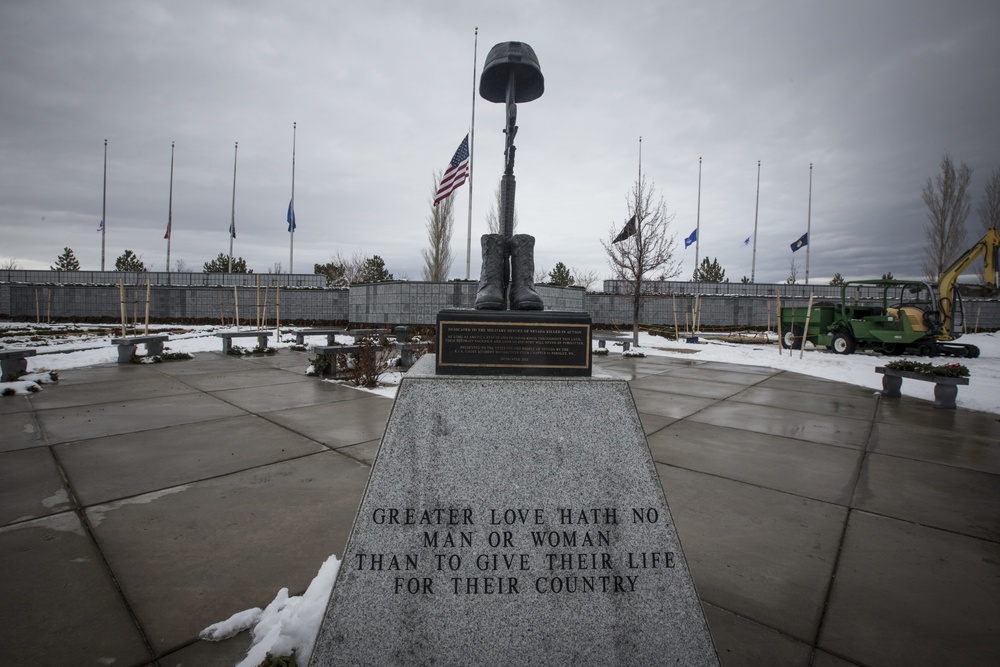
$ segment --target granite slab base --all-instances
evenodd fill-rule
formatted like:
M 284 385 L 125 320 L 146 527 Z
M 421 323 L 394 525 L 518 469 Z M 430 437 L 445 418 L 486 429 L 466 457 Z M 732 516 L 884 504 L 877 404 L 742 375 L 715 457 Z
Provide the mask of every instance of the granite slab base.
M 627 383 L 610 377 L 538 378 L 436 375 L 433 355 L 425 355 L 402 380 L 310 661 L 312 667 L 339 665 L 719 665 L 718 658 Z

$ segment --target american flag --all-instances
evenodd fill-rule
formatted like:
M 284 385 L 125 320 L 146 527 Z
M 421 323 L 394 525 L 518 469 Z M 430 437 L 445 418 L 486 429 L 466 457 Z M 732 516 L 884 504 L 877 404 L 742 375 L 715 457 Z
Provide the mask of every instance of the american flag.
M 449 196 L 465 182 L 468 176 L 470 155 L 469 148 L 469 138 L 468 133 L 459 146 L 451 160 L 449 165 L 442 178 L 435 196 L 434 203 L 435 207 L 441 201 Z

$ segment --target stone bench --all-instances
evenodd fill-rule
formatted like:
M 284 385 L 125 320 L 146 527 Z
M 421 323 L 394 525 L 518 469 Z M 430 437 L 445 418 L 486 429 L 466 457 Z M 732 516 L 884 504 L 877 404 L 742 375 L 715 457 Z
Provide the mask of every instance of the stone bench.
M 623 352 L 629 351 L 631 346 L 631 337 L 628 338 L 615 335 L 609 335 L 596 334 L 592 335 L 592 340 L 599 342 L 598 343 L 598 347 L 602 349 L 606 348 L 606 341 L 621 342 L 623 348 Z
M 428 349 L 433 348 L 434 343 L 429 340 L 424 342 L 409 342 L 411 343 L 399 342 L 395 343 L 396 348 L 400 353 L 400 366 L 408 367 L 414 365 L 418 358 L 417 352 L 422 350 L 426 352 Z
M 300 345 L 304 345 L 304 340 L 306 336 L 325 336 L 327 340 L 327 345 L 331 346 L 335 344 L 335 335 L 348 335 L 348 330 L 341 328 L 331 328 L 327 329 L 321 328 L 313 328 L 309 329 L 304 329 L 296 330 L 292 332 L 295 336 L 296 344 Z
M 136 352 L 137 345 L 144 344 L 147 356 L 152 356 L 162 354 L 164 342 L 169 340 L 168 334 L 158 334 L 156 335 L 123 337 L 111 339 L 111 344 L 118 346 L 118 363 L 130 363 L 132 358 Z
M 956 398 L 959 385 L 969 385 L 969 378 L 965 377 L 933 376 L 923 374 L 880 367 L 876 367 L 875 371 L 883 376 L 883 385 L 882 396 L 890 398 L 901 398 L 901 386 L 904 378 L 935 383 L 934 392 L 935 400 L 932 407 L 940 409 L 956 409 Z
M 331 367 L 335 367 L 336 363 L 336 357 L 338 354 L 349 355 L 354 354 L 359 350 L 360 345 L 328 345 L 326 346 L 313 346 L 312 350 L 316 353 L 317 357 L 322 356 L 326 356 L 331 358 Z M 328 372 L 320 373 L 321 376 L 328 376 L 333 373 Z
M 242 332 L 220 332 L 213 334 L 217 337 L 222 338 L 223 344 L 223 354 L 229 354 L 232 348 L 232 338 L 257 338 L 257 348 L 266 349 L 271 331 L 244 331 Z
M 34 348 L 22 348 L 14 349 L 0 350 L 0 381 L 14 381 L 21 375 L 27 372 L 27 357 L 35 356 L 37 352 Z
M 371 335 L 377 336 L 380 343 L 385 342 L 386 337 L 392 332 L 388 328 L 377 329 L 371 328 L 373 329 L 351 329 L 346 331 L 347 334 L 353 336 L 355 344 L 359 343 L 362 338 Z
M 434 343 L 430 341 L 405 343 L 396 341 L 393 345 L 400 355 L 399 365 L 405 367 L 411 366 L 417 361 L 419 351 L 433 348 Z M 311 349 L 318 355 L 334 357 L 339 354 L 348 355 L 356 354 L 361 345 L 328 345 L 326 346 L 315 346 Z

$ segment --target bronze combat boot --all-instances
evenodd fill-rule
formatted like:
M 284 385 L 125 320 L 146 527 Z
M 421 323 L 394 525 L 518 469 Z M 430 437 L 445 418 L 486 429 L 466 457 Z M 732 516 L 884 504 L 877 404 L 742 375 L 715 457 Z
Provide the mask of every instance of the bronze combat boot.
M 534 286 L 534 263 L 533 258 L 534 236 L 519 234 L 512 237 L 510 243 L 511 265 L 511 281 L 510 292 L 511 310 L 543 310 L 543 303 Z
M 501 234 L 486 234 L 481 237 L 482 253 L 482 261 L 481 276 L 476 295 L 475 306 L 476 310 L 502 310 L 506 307 L 503 288 L 504 272 L 504 240 Z

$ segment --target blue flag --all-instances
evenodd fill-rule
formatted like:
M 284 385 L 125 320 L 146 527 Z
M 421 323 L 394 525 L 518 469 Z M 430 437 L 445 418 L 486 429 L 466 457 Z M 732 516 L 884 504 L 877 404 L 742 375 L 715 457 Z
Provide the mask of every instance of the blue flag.
M 802 248 L 803 246 L 808 245 L 808 233 L 806 233 L 790 245 L 792 252 L 794 252 Z
M 286 218 L 288 225 L 288 230 L 291 234 L 296 228 L 295 215 L 293 205 L 294 200 L 290 200 L 289 204 Z
M 697 235 L 698 231 L 697 228 L 684 240 L 685 245 L 685 249 L 697 241 Z
M 96 231 L 98 232 L 102 232 L 104 229 L 104 221 L 102 218 L 101 220 L 98 227 Z

